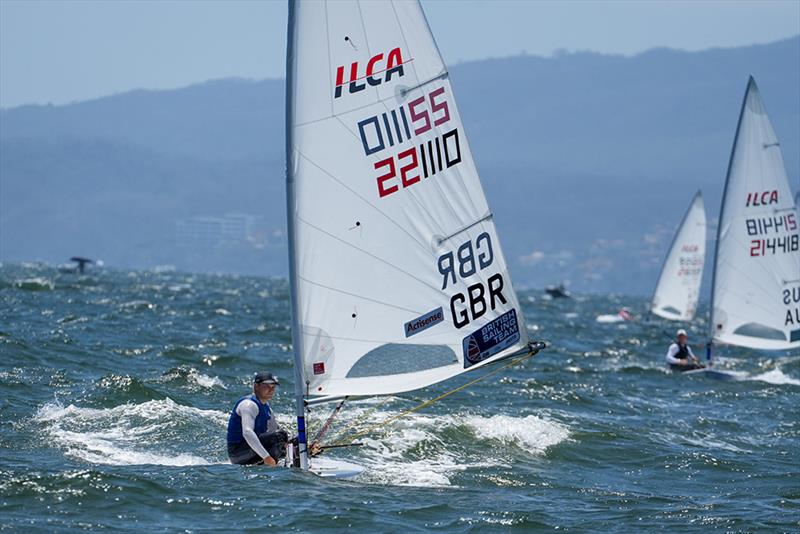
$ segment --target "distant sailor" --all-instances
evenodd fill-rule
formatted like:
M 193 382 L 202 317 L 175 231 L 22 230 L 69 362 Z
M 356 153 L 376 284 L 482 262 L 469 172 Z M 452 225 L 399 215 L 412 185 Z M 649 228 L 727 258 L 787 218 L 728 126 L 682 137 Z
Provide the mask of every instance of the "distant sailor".
M 689 345 L 687 344 L 688 338 L 687 332 L 683 329 L 677 330 L 677 341 L 670 346 L 666 355 L 666 359 L 671 369 L 675 371 L 686 371 L 696 369 L 705 368 L 699 362 L 698 358 L 694 355 Z
M 279 381 L 271 372 L 260 372 L 255 375 L 252 394 L 243 397 L 236 402 L 230 415 L 227 431 L 227 449 L 230 462 L 236 464 L 260 464 L 275 466 L 280 458 L 284 457 L 288 436 L 286 432 L 280 429 L 268 403 L 273 397 Z

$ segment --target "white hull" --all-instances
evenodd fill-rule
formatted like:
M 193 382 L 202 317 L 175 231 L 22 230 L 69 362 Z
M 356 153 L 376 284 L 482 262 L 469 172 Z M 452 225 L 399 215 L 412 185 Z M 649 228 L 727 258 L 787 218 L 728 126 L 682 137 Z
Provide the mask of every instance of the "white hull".
M 344 461 L 327 458 L 315 458 L 310 461 L 309 471 L 323 478 L 354 478 L 365 470 L 362 466 Z
M 702 375 L 708 378 L 722 380 L 737 380 L 738 378 L 736 375 L 722 371 L 711 369 L 695 369 L 697 370 L 685 371 L 680 374 L 691 375 Z

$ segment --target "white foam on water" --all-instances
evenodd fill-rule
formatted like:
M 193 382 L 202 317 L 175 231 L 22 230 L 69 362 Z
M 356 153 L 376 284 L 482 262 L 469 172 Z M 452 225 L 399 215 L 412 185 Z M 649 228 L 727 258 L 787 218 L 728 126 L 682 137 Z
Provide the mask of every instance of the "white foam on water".
M 540 454 L 550 447 L 567 440 L 569 436 L 568 428 L 562 424 L 531 415 L 522 418 L 503 415 L 495 415 L 490 417 L 476 416 L 467 417 L 466 421 L 471 426 L 478 437 L 498 440 L 504 443 L 516 445 L 531 453 Z
M 624 319 L 618 315 L 603 314 L 596 317 L 596 322 L 601 323 L 620 323 L 624 321 Z
M 713 369 L 722 371 L 737 380 L 742 381 L 762 382 L 777 385 L 789 385 L 800 386 L 800 380 L 787 375 L 778 367 L 756 375 L 751 375 L 745 371 L 741 371 L 726 369 L 723 370 L 716 367 Z
M 746 450 L 729 443 L 723 441 L 719 439 L 715 439 L 709 436 L 698 437 L 688 436 L 675 436 L 675 440 L 682 440 L 690 444 L 706 450 L 713 449 L 718 449 L 736 453 L 739 454 L 747 454 L 753 451 Z
M 210 463 L 206 459 L 189 454 L 165 455 L 149 452 L 130 450 L 120 447 L 120 441 L 126 440 L 126 436 L 118 432 L 77 433 L 77 432 L 62 431 L 59 436 L 62 442 L 66 443 L 66 454 L 84 461 L 95 464 L 120 465 L 156 465 L 173 466 L 206 465 Z
M 756 381 L 760 381 L 776 385 L 791 385 L 800 386 L 800 379 L 797 379 L 784 374 L 780 368 L 776 368 L 757 375 L 747 377 L 747 380 Z
M 31 278 L 23 279 L 13 281 L 15 286 L 21 289 L 38 290 L 53 290 L 55 287 L 55 282 L 49 279 L 41 277 L 35 277 Z
M 181 292 L 191 290 L 191 284 L 185 283 L 175 283 L 168 286 L 167 287 L 168 290 L 172 292 Z
M 474 468 L 483 468 L 497 465 L 496 454 L 491 462 L 486 461 L 487 453 L 493 446 L 478 441 L 453 443 L 452 436 L 444 436 L 443 432 L 459 429 L 465 430 L 479 438 L 499 440 L 505 446 L 514 446 L 533 454 L 541 454 L 548 448 L 569 438 L 568 428 L 562 424 L 531 415 L 524 417 L 497 415 L 487 417 L 469 414 L 454 414 L 437 416 L 411 414 L 396 422 L 382 436 L 357 438 L 366 445 L 357 449 L 355 460 L 365 467 L 365 472 L 357 478 L 363 482 L 397 486 L 445 487 L 452 485 L 452 477 L 459 472 Z M 396 413 L 379 411 L 371 414 L 370 421 L 382 421 Z M 354 420 L 362 416 L 370 407 L 364 406 L 350 412 L 349 417 Z M 476 445 L 481 451 L 469 451 Z
M 385 436 L 378 438 L 363 438 L 358 440 L 366 444 L 359 451 L 366 469 L 358 479 L 365 482 L 396 486 L 433 487 L 446 487 L 451 485 L 450 476 L 459 471 L 465 470 L 468 466 L 459 464 L 458 454 L 449 451 L 446 443 L 433 431 L 446 418 L 415 415 L 410 415 L 389 431 Z M 394 414 L 388 412 L 375 414 L 375 420 L 382 420 Z M 427 444 L 426 448 L 421 449 L 421 458 L 416 454 L 411 454 L 412 449 L 419 450 L 422 444 Z
M 151 310 L 155 308 L 153 304 L 147 301 L 143 300 L 133 300 L 119 304 L 118 308 L 121 310 L 145 310 L 143 309 Z
M 439 454 L 419 460 L 405 460 L 396 457 L 392 450 L 392 446 L 402 439 L 391 440 L 390 446 L 379 446 L 374 450 L 390 452 L 386 456 L 367 453 L 365 458 L 361 462 L 365 469 L 364 473 L 358 479 L 363 482 L 395 486 L 428 487 L 446 487 L 451 485 L 450 476 L 456 472 L 468 468 L 457 463 L 457 459 L 451 454 Z M 374 441 L 365 439 L 366 447 L 374 446 Z
M 178 404 L 170 399 L 165 399 L 137 404 L 126 404 L 106 409 L 84 408 L 73 405 L 65 406 L 55 402 L 42 406 L 34 416 L 37 429 L 48 443 L 63 449 L 67 455 L 90 463 L 117 465 L 140 465 L 145 464 L 170 466 L 207 465 L 215 462 L 197 455 L 173 450 L 176 446 L 187 445 L 194 446 L 197 441 L 196 436 L 187 441 L 176 435 L 176 427 L 189 421 L 193 423 L 191 431 L 201 430 L 196 427 L 202 425 L 212 426 L 214 432 L 222 432 L 227 418 L 224 412 L 213 410 L 204 410 Z
M 218 377 L 215 377 L 205 375 L 193 368 L 189 372 L 187 376 L 189 380 L 202 387 L 211 389 L 217 387 L 224 389 L 228 389 Z

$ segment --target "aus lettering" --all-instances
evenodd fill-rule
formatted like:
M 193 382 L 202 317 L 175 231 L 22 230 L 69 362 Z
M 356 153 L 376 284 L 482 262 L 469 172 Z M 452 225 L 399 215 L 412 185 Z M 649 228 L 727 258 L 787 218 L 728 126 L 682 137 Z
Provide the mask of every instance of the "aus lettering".
M 793 309 L 787 309 L 786 311 L 785 322 L 784 326 L 791 326 L 800 325 L 800 307 L 796 307 Z
M 784 289 L 782 293 L 783 297 L 782 300 L 785 305 L 789 305 L 793 303 L 800 303 L 800 286 L 792 288 Z

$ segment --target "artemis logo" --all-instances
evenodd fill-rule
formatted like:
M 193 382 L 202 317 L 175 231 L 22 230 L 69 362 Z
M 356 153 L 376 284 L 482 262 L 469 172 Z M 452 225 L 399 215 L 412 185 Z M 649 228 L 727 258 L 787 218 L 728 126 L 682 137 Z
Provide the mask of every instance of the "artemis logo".
M 366 66 L 366 72 L 363 76 L 359 76 L 359 62 L 353 62 L 350 66 L 349 79 L 345 82 L 345 66 L 337 67 L 335 92 L 334 98 L 342 97 L 342 88 L 347 83 L 349 93 L 356 93 L 365 89 L 367 83 L 371 86 L 377 86 L 384 82 L 389 82 L 393 74 L 397 73 L 401 78 L 404 74 L 403 61 L 400 48 L 396 47 L 385 55 L 380 53 L 370 58 Z

